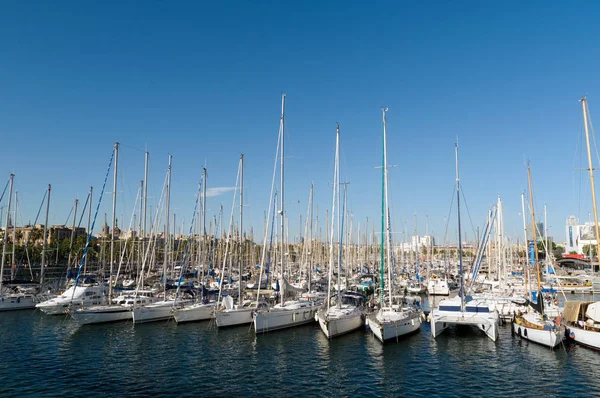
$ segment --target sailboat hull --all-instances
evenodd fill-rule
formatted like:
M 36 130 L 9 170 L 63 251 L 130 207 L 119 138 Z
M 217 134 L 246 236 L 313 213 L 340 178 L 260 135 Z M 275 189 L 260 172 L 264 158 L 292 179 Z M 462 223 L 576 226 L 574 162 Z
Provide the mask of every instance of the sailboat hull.
M 179 309 L 173 312 L 173 316 L 176 322 L 179 323 L 201 321 L 209 320 L 213 318 L 214 314 L 214 311 L 216 307 L 216 303 L 210 303 L 208 304 L 195 304 L 185 308 Z
M 324 310 L 318 312 L 317 316 L 321 329 L 327 338 L 331 339 L 356 330 L 364 326 L 364 314 L 357 308 L 355 308 L 350 311 L 346 311 L 340 312 L 336 307 L 331 307 L 329 312 Z
M 152 322 L 168 320 L 172 317 L 173 301 L 162 301 L 164 302 L 159 302 L 143 307 L 137 307 L 132 310 L 132 316 L 134 324 L 136 324 Z
M 556 347 L 563 340 L 564 336 L 564 329 L 550 330 L 543 330 L 532 328 L 526 326 L 515 322 L 512 325 L 514 333 L 518 336 L 526 340 L 542 345 L 552 348 Z
M 221 328 L 242 325 L 250 324 L 253 322 L 253 318 L 254 308 L 242 308 L 240 309 L 235 309 L 218 311 L 215 315 L 217 327 Z
M 314 322 L 315 318 L 315 315 L 322 305 L 312 302 L 307 302 L 306 305 L 300 308 L 293 308 L 298 306 L 296 306 L 273 308 L 267 311 L 260 311 L 255 314 L 254 321 L 255 333 L 261 333 L 288 328 Z
M 112 305 L 110 306 L 104 306 L 92 307 L 70 312 L 71 317 L 80 324 L 86 324 L 105 323 L 132 320 L 132 309 L 118 305 Z
M 0 311 L 23 310 L 29 309 L 33 309 L 36 307 L 37 301 L 35 297 L 31 295 L 10 295 L 6 296 L 0 296 Z
M 377 339 L 382 342 L 399 339 L 399 338 L 419 331 L 421 323 L 421 312 L 414 312 L 405 316 L 393 316 L 396 314 L 388 314 L 392 317 L 383 316 L 383 320 L 378 318 L 377 313 L 374 313 L 369 316 L 366 321 L 370 329 Z
M 581 328 L 573 326 L 569 326 L 566 333 L 567 337 L 577 343 L 582 345 L 596 350 L 600 350 L 600 332 L 595 331 L 591 330 L 585 330 Z

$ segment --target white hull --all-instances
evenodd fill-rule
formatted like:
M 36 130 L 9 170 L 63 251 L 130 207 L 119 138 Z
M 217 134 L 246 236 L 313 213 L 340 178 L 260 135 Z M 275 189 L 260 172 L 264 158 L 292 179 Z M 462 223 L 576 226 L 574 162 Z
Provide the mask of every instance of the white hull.
M 132 310 L 132 316 L 134 324 L 161 321 L 170 319 L 172 317 L 172 313 L 174 301 L 161 301 L 159 302 L 142 307 L 137 307 Z
M 515 334 L 526 340 L 527 340 L 552 348 L 556 347 L 562 340 L 564 336 L 564 329 L 554 330 L 541 330 L 527 327 L 521 324 L 513 323 L 512 327 Z
M 200 321 L 208 320 L 212 319 L 214 315 L 214 311 L 216 307 L 216 303 L 212 303 L 204 304 L 197 303 L 190 306 L 175 310 L 173 313 L 173 317 L 177 323 Z
M 440 295 L 447 296 L 450 294 L 450 290 L 447 282 L 444 280 L 434 279 L 436 280 L 430 280 L 427 287 L 427 292 L 428 290 L 429 295 Z
M 216 312 L 215 316 L 216 320 L 217 327 L 227 327 L 240 325 L 249 324 L 253 322 L 253 315 L 255 308 L 251 308 L 243 307 L 245 308 L 237 309 L 223 310 Z
M 407 287 L 407 291 L 412 294 L 422 294 L 426 293 L 427 290 L 426 287 L 409 287 L 411 286 Z
M 366 321 L 373 334 L 382 342 L 389 340 L 397 339 L 401 337 L 415 332 L 419 330 L 421 323 L 421 312 L 415 312 L 407 313 L 403 316 L 395 316 L 394 311 L 390 311 L 390 314 L 384 311 L 381 317 L 376 313 L 371 314 Z
M 344 304 L 341 309 L 341 311 L 336 307 L 331 307 L 329 311 L 323 310 L 318 311 L 317 316 L 321 329 L 328 339 L 330 339 L 345 334 L 360 328 L 364 325 L 364 317 L 361 310 L 356 307 Z
M 37 301 L 35 296 L 29 295 L 20 295 L 15 295 L 0 296 L 0 311 L 18 310 L 33 309 L 36 307 Z
M 94 285 L 92 286 L 83 286 L 71 287 L 62 294 L 49 300 L 38 303 L 35 307 L 39 309 L 47 315 L 61 315 L 66 314 L 70 311 L 74 311 L 83 307 L 93 306 L 103 304 L 104 298 L 108 291 L 108 287 L 105 285 Z
M 71 317 L 80 324 L 86 324 L 103 323 L 132 320 L 132 313 L 131 308 L 124 307 L 119 305 L 112 305 L 110 306 L 101 306 L 91 307 L 70 312 Z
M 568 330 L 567 337 L 571 339 L 577 343 L 588 347 L 593 349 L 600 350 L 600 332 L 590 330 L 586 330 L 575 326 L 568 326 Z
M 269 310 L 257 312 L 254 318 L 255 333 L 261 333 L 281 329 L 292 327 L 312 322 L 314 323 L 315 315 L 322 305 L 312 302 L 306 302 L 304 306 L 300 308 L 297 308 L 303 304 L 297 305 L 292 304 L 288 307 L 274 307 Z
M 469 325 L 482 331 L 493 341 L 497 341 L 499 330 L 498 326 L 499 320 L 498 312 L 482 300 L 471 300 L 464 305 L 464 312 L 461 308 L 461 297 L 457 297 L 450 299 L 445 299 L 440 302 L 438 308 L 431 311 L 430 316 L 431 333 L 434 339 L 450 326 L 459 325 Z

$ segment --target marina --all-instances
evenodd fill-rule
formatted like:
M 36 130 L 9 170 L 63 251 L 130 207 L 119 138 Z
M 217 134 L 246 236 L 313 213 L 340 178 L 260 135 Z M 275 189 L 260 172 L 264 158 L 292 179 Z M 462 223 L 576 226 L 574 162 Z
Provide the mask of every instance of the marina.
M 69 2 L 7 3 L 0 14 L 0 49 L 4 55 L 0 76 L 0 346 L 0 397 L 431 397 L 600 397 L 600 219 L 595 185 L 600 158 L 593 118 L 599 114 L 600 81 L 593 76 L 600 59 L 595 39 L 600 36 L 600 4 L 498 3 L 353 1 L 297 2 Z
M 20 355 L 5 358 L 0 364 L 2 388 L 14 395 L 46 394 L 52 396 L 68 393 L 76 394 L 83 389 L 93 390 L 102 385 L 102 392 L 89 395 L 185 394 L 201 385 L 212 384 L 214 378 L 223 378 L 224 382 L 214 385 L 214 395 L 227 395 L 242 391 L 247 395 L 295 395 L 301 388 L 304 395 L 320 395 L 323 390 L 336 390 L 339 395 L 436 395 L 440 388 L 440 380 L 444 380 L 444 389 L 454 396 L 469 395 L 473 389 L 483 389 L 493 395 L 503 395 L 508 385 L 519 385 L 545 395 L 593 396 L 599 394 L 600 358 L 597 352 L 568 342 L 554 350 L 513 337 L 508 326 L 500 327 L 496 343 L 480 332 L 453 329 L 433 340 L 427 323 L 423 324 L 419 333 L 382 345 L 377 338 L 362 330 L 331 340 L 327 339 L 316 323 L 271 333 L 257 335 L 246 326 L 227 329 L 209 328 L 209 322 L 178 324 L 172 321 L 134 326 L 131 322 L 79 326 L 65 317 L 47 317 L 37 311 L 18 311 L 2 314 L 0 326 L 4 332 L 0 344 L 1 351 L 14 350 Z M 52 383 L 32 383 L 30 378 L 41 378 Z M 78 384 L 70 383 L 77 376 Z M 524 368 L 528 376 L 523 378 Z

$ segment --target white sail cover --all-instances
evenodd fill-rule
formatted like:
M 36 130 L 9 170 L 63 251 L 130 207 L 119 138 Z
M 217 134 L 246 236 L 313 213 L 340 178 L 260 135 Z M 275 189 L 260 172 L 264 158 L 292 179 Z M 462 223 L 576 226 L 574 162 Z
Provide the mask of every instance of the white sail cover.
M 600 302 L 595 302 L 591 304 L 587 308 L 586 312 L 586 316 L 596 322 L 600 323 Z
M 281 278 L 279 281 L 280 283 L 280 287 L 283 297 L 289 297 L 294 295 L 303 293 L 307 291 L 307 289 L 305 289 L 297 288 L 290 284 L 285 278 Z
M 233 309 L 234 303 L 234 301 L 232 297 L 230 296 L 225 296 L 222 301 L 222 305 L 228 310 L 229 310 Z

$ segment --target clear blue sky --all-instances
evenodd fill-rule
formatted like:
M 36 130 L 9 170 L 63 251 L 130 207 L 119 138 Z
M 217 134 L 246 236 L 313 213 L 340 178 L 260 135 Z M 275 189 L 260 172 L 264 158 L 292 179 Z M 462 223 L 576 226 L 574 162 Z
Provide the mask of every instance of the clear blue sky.
M 587 174 L 572 169 L 586 165 L 582 150 L 580 97 L 588 93 L 592 116 L 600 114 L 600 81 L 595 75 L 600 59 L 598 48 L 600 4 L 591 1 L 569 6 L 561 2 L 374 2 L 151 2 L 5 2 L 0 13 L 0 131 L 3 141 L 0 164 L 5 175 L 15 172 L 23 222 L 33 221 L 47 183 L 53 183 L 51 223 L 64 224 L 75 196 L 83 202 L 90 184 L 99 192 L 114 141 L 122 142 L 118 213 L 128 222 L 136 191 L 143 172 L 143 152 L 147 147 L 151 157 L 150 202 L 156 201 L 161 189 L 169 152 L 173 155 L 173 212 L 189 221 L 203 163 L 208 165 L 211 187 L 233 186 L 240 152 L 246 154 L 246 224 L 261 230 L 263 214 L 267 207 L 280 110 L 280 93 L 287 93 L 286 121 L 287 193 L 291 235 L 298 234 L 298 213 L 305 213 L 310 183 L 314 181 L 321 222 L 330 203 L 336 121 L 340 123 L 342 135 L 342 178 L 350 182 L 348 198 L 355 224 L 379 218 L 381 145 L 381 106 L 388 107 L 389 155 L 391 202 L 395 231 L 413 230 L 414 213 L 418 215 L 420 235 L 425 232 L 425 214 L 439 241 L 454 185 L 454 141 L 458 134 L 461 147 L 461 177 L 474 226 L 482 226 L 487 209 L 502 195 L 508 233 L 521 237 L 520 194 L 527 188 L 525 159 L 531 160 L 538 213 L 548 204 L 550 232 L 558 242 L 564 240 L 564 221 L 571 213 L 585 219 L 591 208 Z M 221 201 L 229 213 L 231 193 L 209 198 L 208 208 L 215 214 Z M 110 212 L 110 198 L 106 196 L 101 212 Z M 454 240 L 455 221 L 450 228 Z

